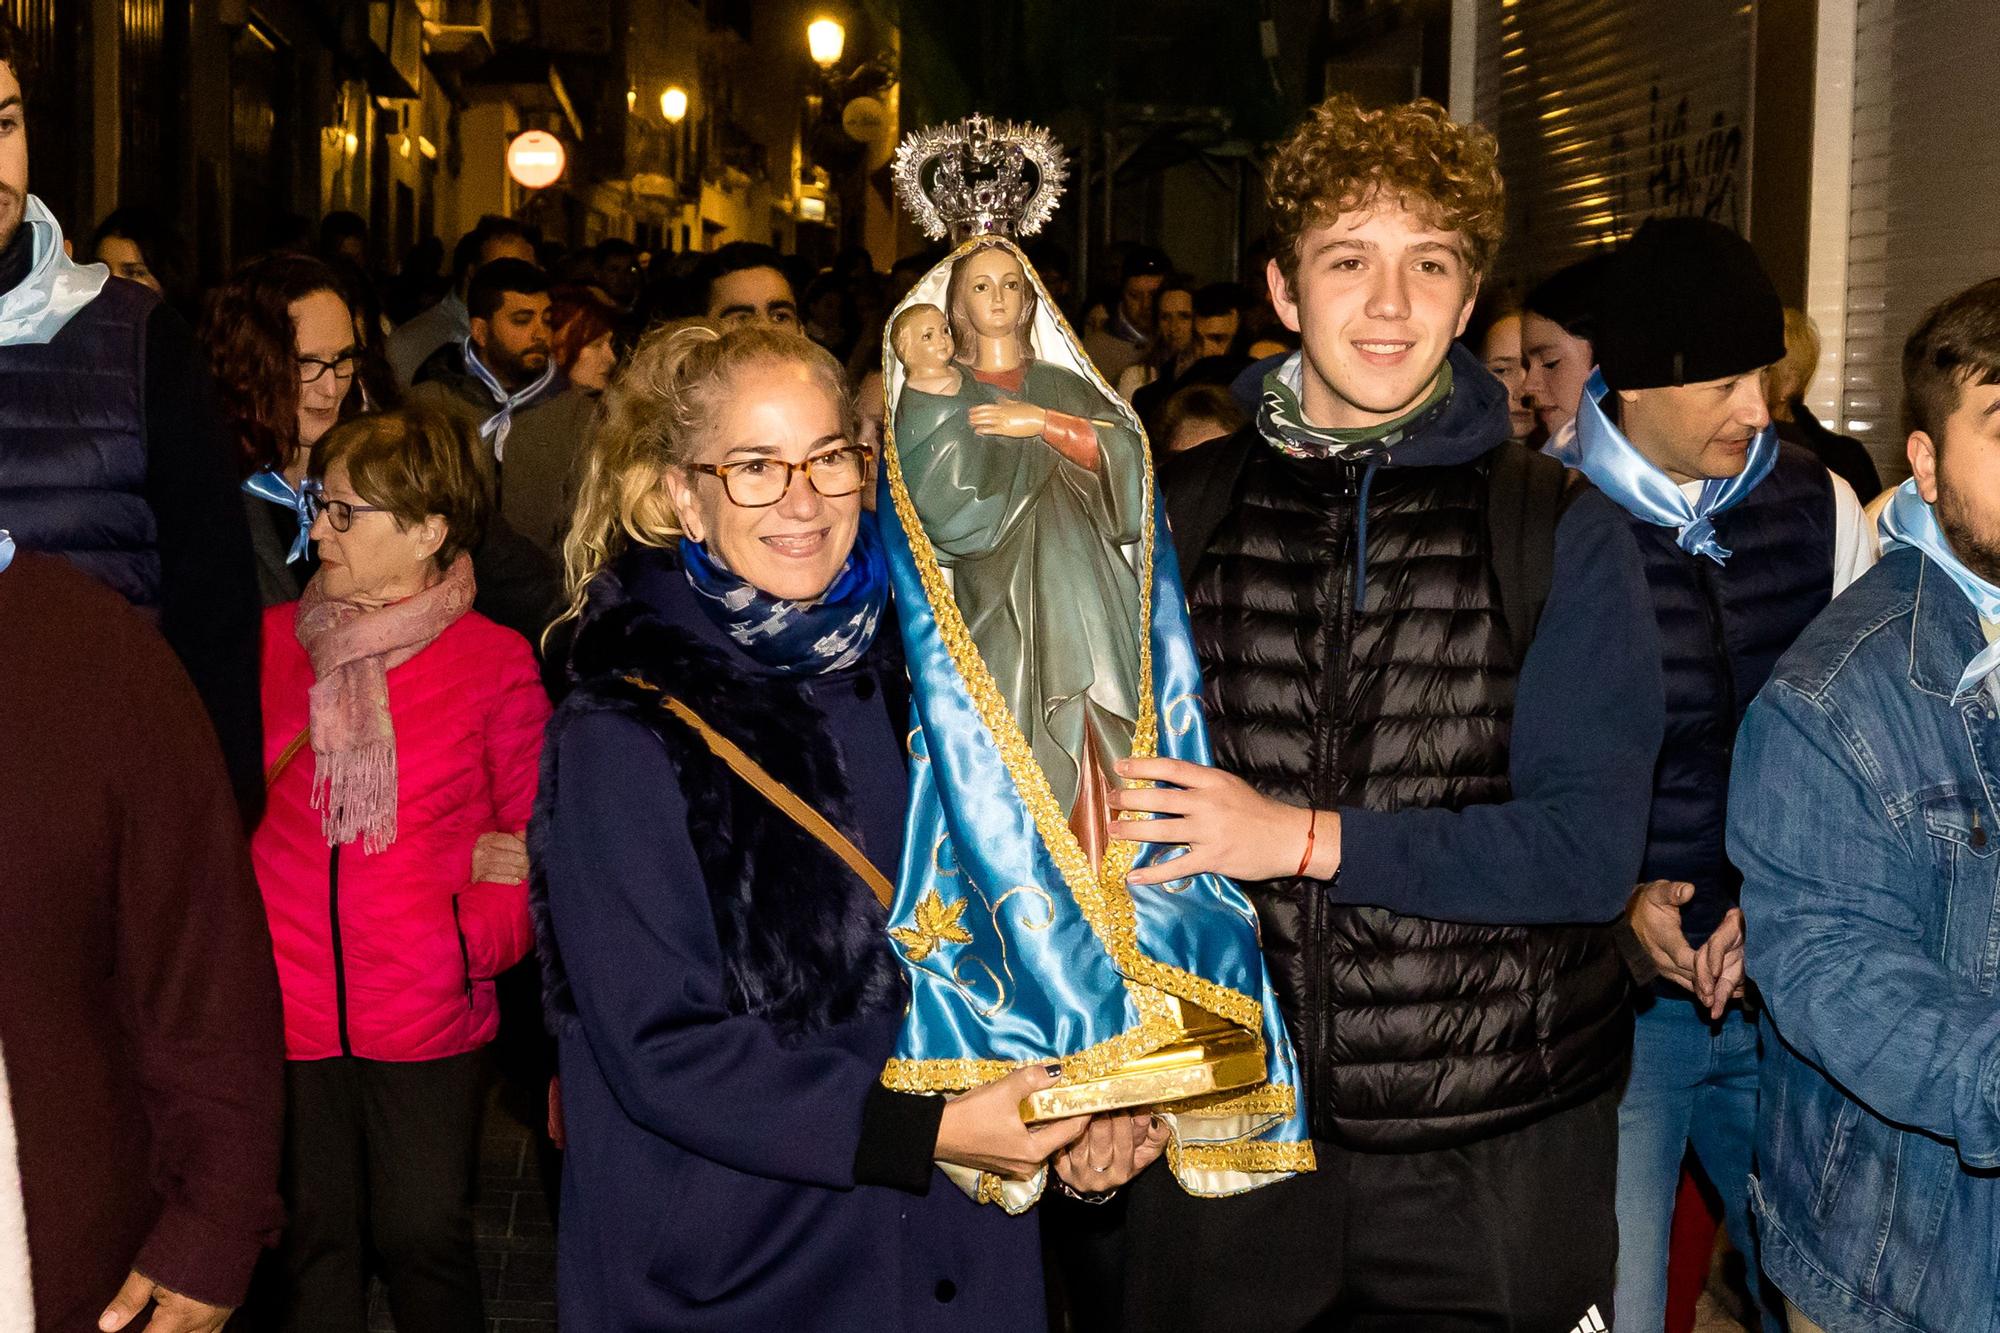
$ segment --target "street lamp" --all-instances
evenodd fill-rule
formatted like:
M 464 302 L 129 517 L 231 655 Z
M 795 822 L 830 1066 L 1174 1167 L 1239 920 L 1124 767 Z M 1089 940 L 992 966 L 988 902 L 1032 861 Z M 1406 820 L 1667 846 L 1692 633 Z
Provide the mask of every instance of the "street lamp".
M 660 99 L 661 114 L 669 124 L 677 124 L 682 121 L 688 111 L 688 93 L 678 86 L 670 86 L 662 92 Z
M 812 60 L 824 69 L 829 71 L 840 59 L 844 45 L 845 32 L 843 26 L 832 18 L 822 17 L 809 24 L 807 30 L 808 47 Z

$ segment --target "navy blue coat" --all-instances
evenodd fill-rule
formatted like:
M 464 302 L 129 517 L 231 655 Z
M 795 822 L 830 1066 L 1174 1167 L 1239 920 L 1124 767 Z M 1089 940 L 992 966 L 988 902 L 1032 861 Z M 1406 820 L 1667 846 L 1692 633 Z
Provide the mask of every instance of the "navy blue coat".
M 639 675 L 680 697 L 838 826 L 890 877 L 898 865 L 906 790 L 901 665 L 887 624 L 872 655 L 855 668 L 802 679 L 776 675 L 747 658 L 704 614 L 672 554 L 640 550 L 599 578 L 571 660 L 582 681 L 552 721 L 534 828 L 538 928 L 559 1055 L 568 1145 L 558 1249 L 560 1322 L 576 1330 L 1038 1330 L 1046 1322 L 1035 1221 L 971 1202 L 927 1162 L 937 1120 L 877 1083 L 900 1023 L 906 995 L 873 894 L 849 871 L 736 778 L 626 677 Z M 881 1159 L 884 1134 L 904 1134 L 905 1188 L 857 1183 L 857 1157 Z

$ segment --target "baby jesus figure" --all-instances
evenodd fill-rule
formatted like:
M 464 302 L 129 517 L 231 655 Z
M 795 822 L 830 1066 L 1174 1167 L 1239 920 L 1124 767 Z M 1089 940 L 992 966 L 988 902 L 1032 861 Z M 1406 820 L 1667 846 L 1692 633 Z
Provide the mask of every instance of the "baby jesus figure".
M 1112 765 L 1130 754 L 1139 711 L 1141 606 L 1139 580 L 1128 551 L 1143 535 L 1144 442 L 1091 384 L 1071 370 L 1034 358 L 1026 335 L 1034 304 L 1019 261 L 1007 248 L 978 249 L 959 260 L 950 284 L 951 315 L 931 303 L 907 306 L 892 324 L 891 343 L 906 372 L 894 419 L 896 442 L 914 508 L 951 584 L 964 621 L 1091 864 L 1100 864 L 1108 844 Z

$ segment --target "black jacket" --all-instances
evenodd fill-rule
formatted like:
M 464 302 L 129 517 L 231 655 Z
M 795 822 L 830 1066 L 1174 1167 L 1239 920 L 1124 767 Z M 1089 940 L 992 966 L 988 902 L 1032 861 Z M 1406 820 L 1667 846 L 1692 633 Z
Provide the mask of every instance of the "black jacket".
M 10 529 L 23 547 L 63 555 L 157 617 L 158 627 L 185 667 L 218 734 L 240 811 L 252 825 L 263 804 L 258 663 L 260 608 L 248 529 L 205 358 L 183 318 L 138 284 L 114 278 L 47 343 L 0 346 L 0 528 Z M 27 227 L 0 262 L 0 289 L 10 290 L 26 275 Z
M 1689 944 L 1701 946 L 1736 902 L 1742 879 L 1725 852 L 1727 796 L 1736 735 L 1751 701 L 1765 685 L 1779 657 L 1831 600 L 1836 524 L 1831 480 L 1827 468 L 1801 448 L 1781 444 L 1777 465 L 1747 498 L 1713 520 L 1717 538 L 1732 554 L 1724 565 L 1680 549 L 1674 530 L 1634 518 L 1631 522 L 1646 568 L 1663 649 L 1666 729 L 1656 772 L 1645 860 L 1640 878 L 1691 882 L 1696 892 L 1680 915 Z M 1663 980 L 1659 993 L 1685 998 L 1686 990 Z
M 1518 668 L 1493 560 L 1488 473 L 1506 430 L 1503 393 L 1483 368 L 1460 356 L 1452 401 L 1378 465 L 1289 459 L 1254 436 L 1238 436 L 1175 458 L 1162 472 L 1169 510 L 1227 485 L 1229 509 L 1200 548 L 1181 551 L 1217 762 L 1275 797 L 1341 812 L 1344 863 L 1333 885 L 1284 881 L 1244 886 L 1259 910 L 1266 952 L 1306 1070 L 1314 1135 L 1365 1148 L 1411 1150 L 1453 1145 L 1519 1126 L 1608 1089 L 1621 1077 L 1629 1044 L 1626 979 L 1607 931 L 1635 882 L 1660 723 L 1658 651 L 1635 548 L 1620 512 L 1596 491 L 1581 492 L 1557 523 L 1547 608 Z M 1232 454 L 1241 462 L 1233 477 L 1218 476 Z M 1516 733 L 1517 706 L 1533 730 Z

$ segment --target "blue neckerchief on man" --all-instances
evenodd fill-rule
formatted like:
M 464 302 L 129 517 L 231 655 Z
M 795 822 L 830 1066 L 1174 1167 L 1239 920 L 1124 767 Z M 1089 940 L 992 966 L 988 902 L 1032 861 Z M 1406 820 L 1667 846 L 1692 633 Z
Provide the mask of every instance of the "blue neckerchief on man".
M 1579 471 L 1633 516 L 1660 526 L 1677 528 L 1680 549 L 1725 564 L 1732 552 L 1720 544 L 1713 527 L 1714 518 L 1744 500 L 1766 478 L 1778 459 L 1778 440 L 1774 428 L 1767 426 L 1751 442 L 1745 468 L 1736 477 L 1708 479 L 1692 501 L 1666 473 L 1642 454 L 1605 413 L 1601 400 L 1610 392 L 1601 371 L 1594 371 L 1584 390 L 1573 433 L 1552 445 L 1547 452 Z
M 1973 572 L 1954 551 L 1938 523 L 1933 506 L 1921 498 L 1914 477 L 1899 487 L 1877 521 L 1884 552 L 1903 545 L 1919 550 L 1953 581 L 1987 623 L 2000 623 L 2000 588 Z M 1960 697 L 1986 679 L 2000 664 L 2000 640 L 1995 640 L 1974 656 L 1964 670 L 1953 693 Z
M 28 274 L 10 291 L 0 297 L 0 346 L 45 344 L 52 340 L 76 313 L 98 296 L 111 275 L 106 264 L 77 265 L 64 251 L 60 223 L 37 196 L 27 195 L 22 226 L 28 229 L 34 256 Z
M 479 428 L 480 437 L 491 445 L 496 462 L 504 462 L 505 442 L 511 430 L 513 413 L 538 401 L 557 379 L 558 369 L 553 355 L 541 376 L 510 395 L 480 358 L 473 340 L 469 335 L 460 343 L 465 367 L 487 390 L 499 407 Z

